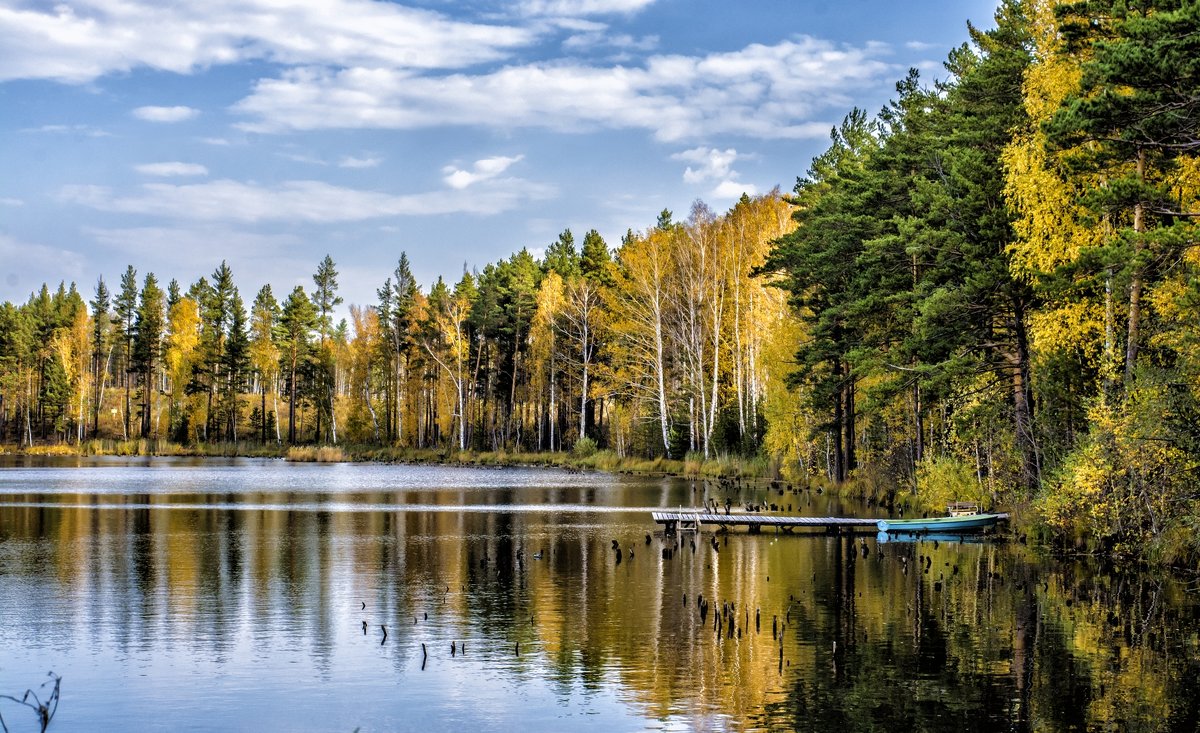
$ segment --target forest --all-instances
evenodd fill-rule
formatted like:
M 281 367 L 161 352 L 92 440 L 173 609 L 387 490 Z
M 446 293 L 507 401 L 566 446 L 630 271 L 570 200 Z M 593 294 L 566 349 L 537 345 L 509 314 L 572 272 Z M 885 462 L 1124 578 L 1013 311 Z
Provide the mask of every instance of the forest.
M 1200 164 L 1200 3 L 1177 0 L 1003 0 L 988 31 L 968 26 L 969 40 L 948 54 L 943 77 L 929 82 L 912 70 L 880 113 L 850 110 L 790 193 L 743 197 L 725 213 L 696 202 L 683 220 L 666 210 L 645 230 L 629 230 L 614 247 L 592 229 L 578 243 L 567 229 L 536 258 L 526 249 L 454 279 L 418 285 L 404 253 L 374 294 L 340 294 L 333 259 L 318 262 L 311 287 L 277 293 L 266 283 L 245 298 L 226 262 L 187 285 L 128 268 L 112 283 L 45 285 L 25 302 L 0 304 L 0 441 L 15 446 L 143 439 L 181 444 L 372 445 L 459 451 L 611 453 L 619 457 L 742 458 L 761 461 L 790 479 L 852 485 L 890 502 L 917 495 L 928 507 L 952 498 L 1021 508 L 1053 545 L 1165 563 L 1191 562 L 1199 556 L 1197 482 L 1200 459 L 1200 262 L 1196 247 Z

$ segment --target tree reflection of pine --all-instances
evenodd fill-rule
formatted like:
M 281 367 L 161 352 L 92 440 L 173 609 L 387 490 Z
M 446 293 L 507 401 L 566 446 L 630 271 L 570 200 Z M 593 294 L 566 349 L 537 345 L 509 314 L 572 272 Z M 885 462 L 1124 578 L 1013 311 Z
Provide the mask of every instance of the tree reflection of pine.
M 1196 601 L 1171 579 L 1133 573 L 1111 574 L 1091 564 L 1041 561 L 1019 544 L 891 543 L 871 548 L 872 541 L 848 536 L 753 537 L 737 534 L 693 552 L 646 552 L 620 559 L 593 531 L 564 530 L 532 515 L 502 513 L 235 511 L 204 506 L 213 497 L 63 495 L 55 498 L 71 508 L 0 507 L 0 525 L 9 547 L 47 547 L 47 552 L 6 553 L 3 576 L 48 579 L 71 591 L 61 597 L 74 619 L 103 617 L 116 638 L 139 638 L 151 650 L 163 643 L 142 629 L 165 626 L 164 639 L 187 639 L 200 650 L 229 651 L 241 635 L 270 640 L 276 618 L 302 619 L 303 639 L 320 665 L 339 641 L 336 629 L 361 612 L 380 627 L 385 642 L 396 619 L 425 614 L 434 620 L 419 627 L 423 662 L 433 660 L 423 643 L 461 656 L 468 640 L 489 660 L 508 648 L 512 669 L 543 670 L 563 694 L 617 684 L 651 720 L 726 720 L 731 727 L 858 729 L 889 723 L 914 731 L 1007 727 L 1179 729 L 1197 718 L 1197 702 L 1189 684 L 1200 670 Z M 518 563 L 516 554 L 531 546 L 542 547 L 544 562 Z M 285 506 L 293 496 L 268 491 L 252 501 Z M 156 510 L 157 504 L 194 501 L 195 509 Z M 650 538 L 653 550 L 674 549 L 675 539 Z M 393 627 L 398 649 L 417 639 Z M 769 636 L 761 628 L 764 614 L 771 617 Z

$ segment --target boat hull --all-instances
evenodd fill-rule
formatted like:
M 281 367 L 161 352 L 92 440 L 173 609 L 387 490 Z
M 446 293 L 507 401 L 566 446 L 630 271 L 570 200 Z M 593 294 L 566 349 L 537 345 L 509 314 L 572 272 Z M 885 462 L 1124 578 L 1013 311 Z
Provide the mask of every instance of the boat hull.
M 926 519 L 882 519 L 878 521 L 877 527 L 880 532 L 893 533 L 953 532 L 967 532 L 980 530 L 992 527 L 999 522 L 1007 519 L 1007 515 L 999 514 L 976 514 L 967 516 L 949 517 L 942 517 Z

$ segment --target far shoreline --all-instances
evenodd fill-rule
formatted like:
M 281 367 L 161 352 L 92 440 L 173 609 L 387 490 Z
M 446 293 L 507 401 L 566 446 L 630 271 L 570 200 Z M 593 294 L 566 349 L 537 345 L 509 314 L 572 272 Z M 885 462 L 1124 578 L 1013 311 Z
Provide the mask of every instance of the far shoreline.
M 554 468 L 572 471 L 715 482 L 725 490 L 757 489 L 782 495 L 806 490 L 864 501 L 885 509 L 938 515 L 946 510 L 943 503 L 902 490 L 890 491 L 866 480 L 852 480 L 839 485 L 812 473 L 802 477 L 786 476 L 779 460 L 724 455 L 709 459 L 689 454 L 685 459 L 624 457 L 611 450 L 598 450 L 585 456 L 569 452 L 464 451 L 371 445 L 286 445 L 245 442 L 185 445 L 161 440 L 87 440 L 78 444 L 50 443 L 21 446 L 0 443 L 0 456 L 53 457 L 115 456 L 120 457 L 253 458 L 278 459 L 296 463 L 364 463 L 492 468 L 513 467 Z
M 145 440 L 92 440 L 77 444 L 50 443 L 27 446 L 0 443 L 0 455 L 19 456 L 104 456 L 248 458 L 275 458 L 295 462 L 334 463 L 338 462 L 495 467 L 550 467 L 621 474 L 766 483 L 770 485 L 789 486 L 796 484 L 827 487 L 823 482 L 787 480 L 776 462 L 761 458 L 722 456 L 708 459 L 690 456 L 684 459 L 623 457 L 610 450 L 601 450 L 585 455 L 568 452 L 526 452 L 430 449 L 368 445 L 284 445 L 243 442 L 187 445 L 165 441 Z

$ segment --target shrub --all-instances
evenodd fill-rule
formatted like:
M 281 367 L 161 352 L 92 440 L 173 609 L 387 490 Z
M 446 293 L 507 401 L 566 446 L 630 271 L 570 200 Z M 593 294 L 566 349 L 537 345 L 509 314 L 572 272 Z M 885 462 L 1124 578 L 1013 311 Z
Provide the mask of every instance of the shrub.
M 580 458 L 588 458 L 595 454 L 597 450 L 597 445 L 596 441 L 586 436 L 578 439 L 575 443 L 572 452 L 575 457 Z

